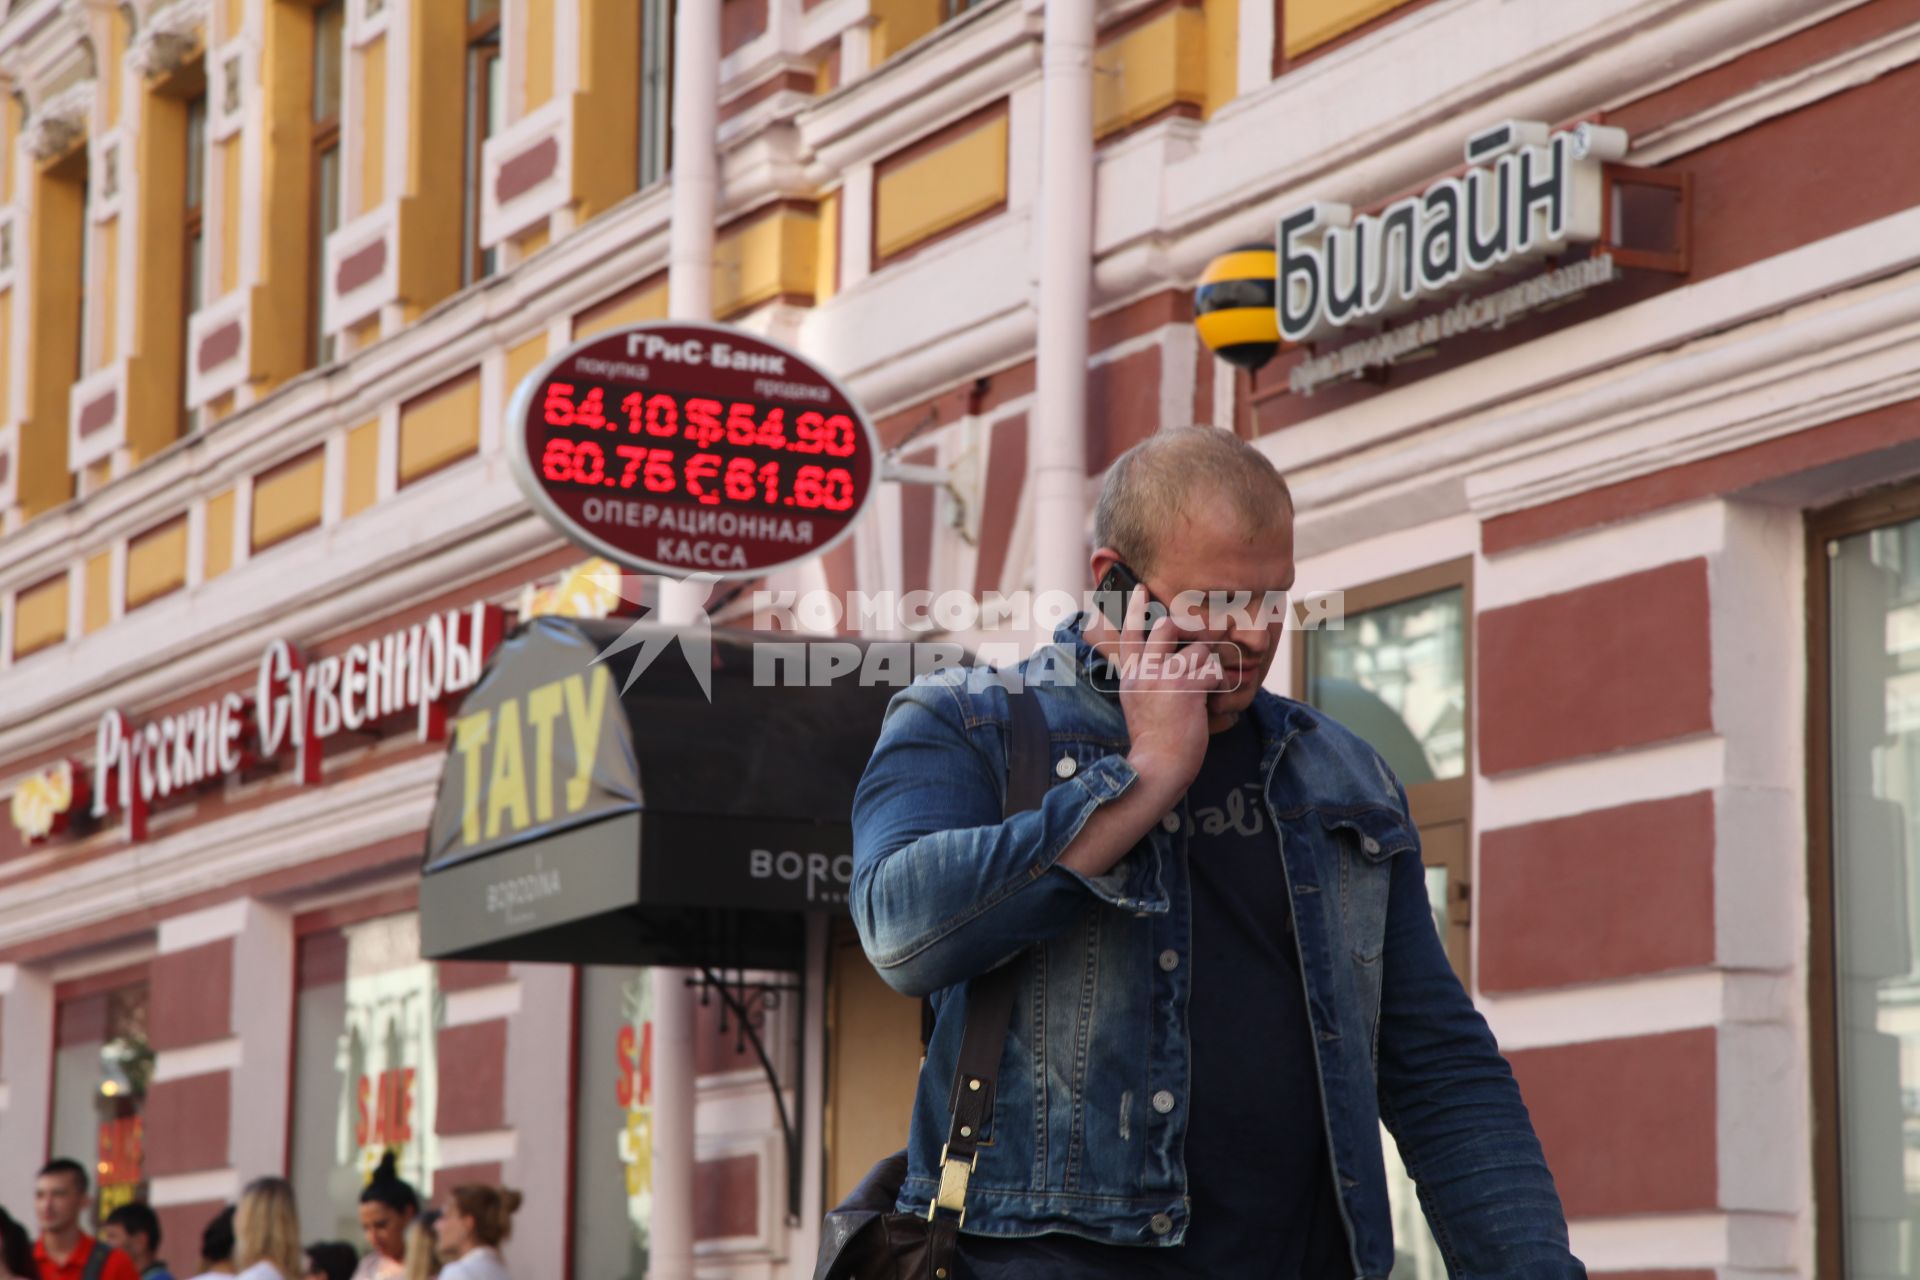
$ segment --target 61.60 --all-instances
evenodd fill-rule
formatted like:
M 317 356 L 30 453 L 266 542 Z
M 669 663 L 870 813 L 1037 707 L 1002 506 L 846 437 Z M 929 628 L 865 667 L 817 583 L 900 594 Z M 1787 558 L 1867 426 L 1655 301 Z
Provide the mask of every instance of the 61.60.
M 606 454 L 598 442 L 557 437 L 547 440 L 541 463 L 543 476 L 549 481 L 631 489 L 637 484 L 648 492 L 660 494 L 686 493 L 701 503 L 712 504 L 725 500 L 844 512 L 854 505 L 854 483 L 847 468 L 803 464 L 794 474 L 792 495 L 781 497 L 779 459 L 760 462 L 749 456 L 724 457 L 707 451 L 681 459 L 670 449 L 623 444 L 613 445 L 618 473 L 609 470 Z

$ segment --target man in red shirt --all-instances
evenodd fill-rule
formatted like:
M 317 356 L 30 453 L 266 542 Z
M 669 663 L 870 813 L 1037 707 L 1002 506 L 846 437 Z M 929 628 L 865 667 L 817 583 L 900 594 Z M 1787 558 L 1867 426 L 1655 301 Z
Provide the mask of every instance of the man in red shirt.
M 40 1280 L 139 1280 L 132 1261 L 123 1253 L 101 1244 L 80 1229 L 80 1215 L 89 1203 L 87 1173 L 79 1162 L 59 1157 L 46 1164 L 38 1174 L 35 1190 L 35 1209 L 41 1233 L 34 1249 Z

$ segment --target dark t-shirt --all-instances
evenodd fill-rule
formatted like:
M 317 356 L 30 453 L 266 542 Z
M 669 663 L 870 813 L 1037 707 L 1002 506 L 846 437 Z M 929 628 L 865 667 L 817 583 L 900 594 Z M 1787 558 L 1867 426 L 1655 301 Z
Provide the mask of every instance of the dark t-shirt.
M 1183 1246 L 1115 1246 L 1061 1234 L 1018 1240 L 962 1236 L 963 1273 L 977 1280 L 1035 1280 L 1093 1275 L 1141 1280 L 1230 1277 L 1236 1280 L 1332 1280 L 1352 1275 L 1327 1157 L 1322 1110 L 1279 846 L 1261 799 L 1261 739 L 1245 714 L 1233 727 L 1215 735 L 1188 795 L 1188 856 L 1192 909 L 1189 1029 L 1192 1045 L 1191 1099 L 1185 1154 L 1192 1214 Z

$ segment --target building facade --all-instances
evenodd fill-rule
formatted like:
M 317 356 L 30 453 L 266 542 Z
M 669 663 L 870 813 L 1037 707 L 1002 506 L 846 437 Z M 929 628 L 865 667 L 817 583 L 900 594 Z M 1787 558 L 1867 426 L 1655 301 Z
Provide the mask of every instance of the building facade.
M 1920 181 L 1904 125 L 1920 106 L 1920 3 L 1884 0 L 1102 0 L 1092 56 L 1094 163 L 1082 174 L 1042 165 L 1044 6 L 1024 0 L 723 0 L 714 314 L 801 347 L 863 399 L 893 460 L 944 469 L 947 485 L 882 484 L 856 537 L 766 586 L 986 590 L 1030 585 L 1038 535 L 1030 459 L 1048 432 L 1084 431 L 1087 495 L 1119 451 L 1163 426 L 1202 422 L 1255 439 L 1294 486 L 1300 586 L 1345 593 L 1345 626 L 1296 634 L 1272 680 L 1367 732 L 1407 781 L 1449 952 L 1514 1065 L 1592 1274 L 1670 1280 L 1920 1276 L 1920 1065 L 1910 753 L 1920 482 Z M 660 0 L 11 0 L 0 28 L 0 757 L 0 1201 L 19 1213 L 47 1153 L 92 1156 L 107 1200 L 143 1194 L 161 1209 L 175 1260 L 248 1176 L 290 1172 L 310 1238 L 352 1235 L 357 1181 L 387 1147 L 424 1188 L 498 1177 L 529 1192 L 509 1256 L 523 1275 L 641 1275 L 649 1226 L 650 988 L 642 971 L 420 959 L 418 864 L 444 745 L 435 735 L 499 629 L 534 613 L 615 609 L 603 577 L 534 516 L 506 473 L 501 424 L 512 387 L 567 342 L 667 311 L 673 4 Z M 789 1164 L 768 1074 L 712 1002 L 696 1037 L 698 1268 L 715 1278 L 808 1275 L 819 1212 L 902 1137 L 917 1055 L 918 1010 L 881 986 L 843 921 L 820 915 L 778 1006 L 756 1014 L 800 1151 Z M 1085 424 L 1040 421 L 1037 284 L 1051 189 L 1093 193 Z M 1218 254 L 1278 239 L 1277 301 L 1293 342 L 1251 375 L 1211 356 L 1194 329 L 1194 285 Z M 280 724 L 287 672 L 329 663 L 363 677 L 326 723 Z M 1445 1274 L 1402 1181 L 1400 1277 Z

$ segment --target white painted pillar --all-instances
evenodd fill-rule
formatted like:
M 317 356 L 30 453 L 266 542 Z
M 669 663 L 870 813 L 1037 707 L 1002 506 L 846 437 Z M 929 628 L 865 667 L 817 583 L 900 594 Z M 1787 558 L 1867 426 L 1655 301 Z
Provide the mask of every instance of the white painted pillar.
M 1083 590 L 1088 569 L 1085 535 L 1087 361 L 1091 295 L 1093 140 L 1092 73 L 1095 0 L 1047 0 L 1044 26 L 1039 288 L 1036 404 L 1029 431 L 1035 526 L 1034 585 L 1037 592 Z
M 523 962 L 512 967 L 515 1006 L 510 1014 L 505 1069 L 505 1117 L 513 1153 L 502 1163 L 505 1183 L 522 1190 L 568 1186 L 570 1145 L 560 1139 L 572 1121 L 568 1109 L 570 1089 L 555 1087 L 556 1046 L 566 1045 L 570 1037 L 577 970 L 570 966 Z M 516 1218 L 514 1231 L 504 1251 L 510 1273 L 517 1276 L 559 1276 L 564 1274 L 569 1208 L 562 1196 L 531 1194 Z
M 0 965 L 0 1202 L 31 1228 L 35 1174 L 44 1159 L 49 1136 L 55 1022 L 52 980 L 44 972 L 14 964 Z
M 717 190 L 718 71 L 720 59 L 720 0 L 682 0 L 676 13 L 669 261 L 669 313 L 674 319 L 706 320 L 712 317 L 712 269 Z M 684 969 L 655 968 L 652 972 L 654 1048 L 653 1208 L 649 1269 L 650 1280 L 693 1280 L 696 1071 L 693 1042 L 695 1009 Z M 670 625 L 691 619 L 694 596 L 681 583 L 661 581 L 659 618 Z

